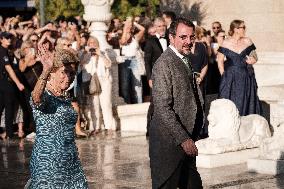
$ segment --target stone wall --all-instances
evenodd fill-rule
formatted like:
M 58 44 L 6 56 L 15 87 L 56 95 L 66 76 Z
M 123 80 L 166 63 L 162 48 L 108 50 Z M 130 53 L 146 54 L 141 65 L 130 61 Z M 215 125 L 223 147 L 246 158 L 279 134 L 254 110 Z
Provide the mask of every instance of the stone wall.
M 206 16 L 202 21 L 202 26 L 208 29 L 211 29 L 211 23 L 214 21 L 220 21 L 222 24 L 226 32 L 228 31 L 230 22 L 235 19 L 240 19 L 245 21 L 247 28 L 247 35 L 252 38 L 257 47 L 258 51 L 273 51 L 275 52 L 284 51 L 284 10 L 284 0 L 237 0 L 239 1 L 231 0 L 208 0 L 204 1 L 198 0 L 185 0 L 184 2 L 189 6 L 196 2 L 201 2 L 202 9 Z

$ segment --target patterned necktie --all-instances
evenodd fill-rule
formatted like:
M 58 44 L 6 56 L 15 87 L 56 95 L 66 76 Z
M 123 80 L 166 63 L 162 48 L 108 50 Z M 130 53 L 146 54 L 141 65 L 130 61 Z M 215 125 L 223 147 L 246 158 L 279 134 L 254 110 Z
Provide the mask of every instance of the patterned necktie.
M 187 57 L 184 56 L 182 59 L 185 64 L 191 73 L 192 74 L 193 82 L 192 80 L 193 88 L 196 92 L 197 86 L 196 79 L 193 68 L 192 67 L 192 66 Z
M 193 70 L 192 66 L 187 57 L 183 57 L 182 59 L 185 64 L 190 70 L 190 72 L 191 70 L 193 74 Z

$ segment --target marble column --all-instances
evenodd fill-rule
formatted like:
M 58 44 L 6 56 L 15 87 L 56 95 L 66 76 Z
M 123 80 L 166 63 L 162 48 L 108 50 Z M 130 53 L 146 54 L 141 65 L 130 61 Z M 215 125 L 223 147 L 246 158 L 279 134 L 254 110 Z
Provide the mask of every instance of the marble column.
M 81 0 L 83 5 L 84 5 L 84 13 L 83 17 L 86 21 L 90 21 L 91 25 L 89 29 L 91 33 L 91 35 L 95 37 L 99 40 L 101 49 L 103 50 L 111 48 L 108 44 L 106 40 L 106 32 L 108 28 L 106 24 L 106 22 L 110 21 L 112 15 L 110 11 L 112 5 L 114 0 Z
M 81 1 L 84 6 L 84 13 L 83 18 L 87 21 L 91 22 L 91 25 L 89 29 L 91 36 L 93 36 L 97 38 L 100 44 L 101 51 L 102 50 L 108 55 L 112 62 L 112 68 L 113 84 L 112 88 L 113 92 L 113 105 L 117 105 L 124 104 L 124 100 L 120 97 L 119 96 L 119 88 L 118 69 L 118 65 L 116 59 L 117 55 L 116 54 L 110 45 L 107 43 L 106 38 L 106 32 L 108 28 L 107 24 L 105 23 L 109 22 L 112 16 L 111 11 L 111 5 L 113 4 L 114 0 L 81 0 Z

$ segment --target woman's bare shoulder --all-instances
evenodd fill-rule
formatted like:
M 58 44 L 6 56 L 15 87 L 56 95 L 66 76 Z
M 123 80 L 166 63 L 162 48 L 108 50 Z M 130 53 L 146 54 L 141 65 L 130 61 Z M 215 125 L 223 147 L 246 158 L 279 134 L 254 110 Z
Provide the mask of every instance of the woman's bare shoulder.
M 253 44 L 252 40 L 248 37 L 243 37 L 242 39 L 244 43 L 248 46 L 251 46 L 249 45 Z
M 227 48 L 231 48 L 230 47 L 232 43 L 231 39 L 225 39 L 221 45 L 221 47 Z

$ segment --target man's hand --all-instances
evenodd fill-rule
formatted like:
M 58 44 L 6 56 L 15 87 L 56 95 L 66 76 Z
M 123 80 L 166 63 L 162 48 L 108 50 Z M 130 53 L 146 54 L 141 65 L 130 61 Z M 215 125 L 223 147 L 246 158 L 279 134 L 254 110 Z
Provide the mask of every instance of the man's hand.
M 197 77 L 196 80 L 197 84 L 199 84 L 200 85 L 203 80 L 203 78 L 201 77 Z
M 150 88 L 154 87 L 153 86 L 152 80 L 149 80 L 148 83 Z
M 182 143 L 181 146 L 187 155 L 192 156 L 198 156 L 198 150 L 196 146 L 195 145 L 194 141 L 192 139 L 188 139 Z

